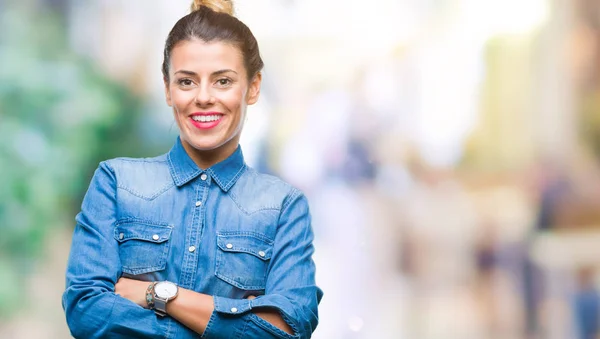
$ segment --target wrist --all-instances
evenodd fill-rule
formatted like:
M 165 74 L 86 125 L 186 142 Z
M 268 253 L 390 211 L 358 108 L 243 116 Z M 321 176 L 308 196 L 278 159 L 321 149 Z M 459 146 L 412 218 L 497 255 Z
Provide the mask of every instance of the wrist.
M 162 281 L 154 284 L 153 289 L 153 303 L 154 301 L 153 309 L 157 315 L 163 317 L 167 315 L 167 304 L 171 301 L 177 297 L 179 289 L 175 283 L 167 281 Z
M 152 310 L 154 307 L 154 288 L 156 284 L 156 282 L 151 282 L 148 286 L 145 293 L 146 307 L 144 307 Z

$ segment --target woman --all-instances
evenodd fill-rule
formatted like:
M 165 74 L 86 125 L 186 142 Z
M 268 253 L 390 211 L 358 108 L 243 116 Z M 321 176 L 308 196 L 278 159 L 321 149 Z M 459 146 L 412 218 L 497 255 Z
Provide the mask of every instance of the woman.
M 317 309 L 322 293 L 315 283 L 311 224 L 307 200 L 301 192 L 276 178 L 258 173 L 245 164 L 239 142 L 247 107 L 257 101 L 260 91 L 262 62 L 256 41 L 248 27 L 232 16 L 231 1 L 194 1 L 191 13 L 178 21 L 170 33 L 165 45 L 163 71 L 166 99 L 181 133 L 170 152 L 156 158 L 142 159 L 119 158 L 102 162 L 95 173 L 78 215 L 67 271 L 67 287 L 63 297 L 63 305 L 72 335 L 77 338 L 194 338 L 200 335 L 204 338 L 310 338 L 318 322 Z

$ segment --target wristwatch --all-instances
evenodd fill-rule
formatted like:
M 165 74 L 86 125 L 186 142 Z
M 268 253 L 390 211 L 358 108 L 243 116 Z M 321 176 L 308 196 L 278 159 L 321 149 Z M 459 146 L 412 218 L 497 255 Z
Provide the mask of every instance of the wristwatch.
M 157 315 L 163 317 L 167 315 L 166 308 L 169 301 L 177 297 L 178 293 L 178 287 L 175 283 L 167 281 L 161 281 L 154 284 L 153 293 L 154 298 L 153 302 L 154 304 L 153 309 Z

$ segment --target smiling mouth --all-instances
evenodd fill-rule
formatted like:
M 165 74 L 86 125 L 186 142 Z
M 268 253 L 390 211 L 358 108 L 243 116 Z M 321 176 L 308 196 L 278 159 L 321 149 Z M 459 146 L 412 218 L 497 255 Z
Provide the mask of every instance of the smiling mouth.
M 223 119 L 224 115 L 217 113 L 211 113 L 209 114 L 198 114 L 190 116 L 190 120 L 193 125 L 197 128 L 203 130 L 208 130 L 214 128 L 220 124 Z
M 219 121 L 217 120 L 221 119 L 222 115 L 218 115 L 214 114 L 216 115 L 200 115 L 192 116 L 192 120 L 203 123 L 210 122 Z

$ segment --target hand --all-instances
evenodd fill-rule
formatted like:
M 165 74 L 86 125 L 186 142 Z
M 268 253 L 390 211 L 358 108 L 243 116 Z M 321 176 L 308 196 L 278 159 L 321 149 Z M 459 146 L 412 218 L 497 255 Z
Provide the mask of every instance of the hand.
M 144 281 L 135 280 L 127 278 L 120 278 L 117 282 L 115 286 L 115 292 L 116 294 L 137 304 L 142 307 L 147 308 L 146 295 L 146 291 L 150 282 Z

